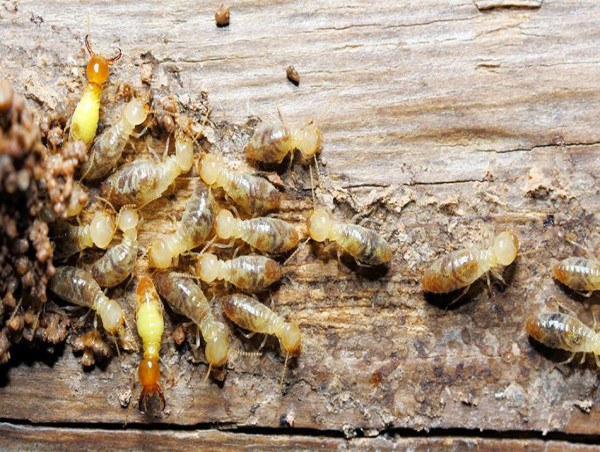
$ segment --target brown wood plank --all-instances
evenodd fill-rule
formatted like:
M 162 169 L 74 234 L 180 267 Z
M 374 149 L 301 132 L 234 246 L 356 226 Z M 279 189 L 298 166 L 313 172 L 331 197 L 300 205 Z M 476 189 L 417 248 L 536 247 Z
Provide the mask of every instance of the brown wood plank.
M 315 450 L 400 450 L 423 451 L 441 450 L 450 451 L 476 450 L 495 451 L 527 451 L 544 450 L 550 452 L 585 452 L 597 450 L 595 446 L 555 440 L 523 439 L 516 440 L 506 439 L 455 437 L 395 438 L 385 437 L 345 439 L 341 438 L 318 438 L 306 435 L 296 435 L 276 434 L 268 437 L 264 435 L 213 430 L 181 431 L 166 430 L 152 431 L 131 429 L 122 431 L 118 430 L 19 426 L 4 423 L 0 423 L 0 448 L 8 451 L 28 449 L 39 451 L 57 450 L 59 444 L 62 449 L 83 448 L 90 451 L 116 450 L 172 451 L 177 450 L 217 450 L 229 451 L 244 450 L 248 451 Z
M 593 248 L 598 242 L 600 75 L 600 36 L 597 25 L 600 7 L 596 2 L 545 0 L 539 9 L 502 8 L 481 12 L 472 0 L 453 2 L 430 0 L 421 2 L 279 2 L 243 1 L 232 5 L 231 26 L 220 30 L 214 26 L 214 5 L 140 2 L 123 4 L 35 1 L 0 8 L 0 67 L 3 75 L 34 102 L 48 108 L 61 108 L 64 95 L 76 102 L 85 55 L 81 46 L 89 11 L 94 41 L 108 50 L 118 44 L 126 56 L 110 75 L 113 83 L 135 77 L 142 53 L 151 52 L 157 62 L 154 85 L 164 83 L 184 101 L 206 89 L 213 107 L 213 120 L 244 124 L 251 113 L 270 121 L 279 109 L 290 123 L 321 115 L 333 97 L 331 108 L 323 118 L 325 179 L 340 218 L 348 218 L 372 202 L 383 233 L 390 238 L 396 252 L 389 272 L 373 279 L 332 259 L 324 263 L 305 245 L 289 264 L 293 276 L 276 293 L 277 310 L 298 319 L 305 338 L 303 356 L 288 374 L 289 392 L 283 396 L 278 393 L 281 360 L 274 345 L 262 359 L 234 358 L 224 384 L 201 383 L 207 367 L 188 363 L 189 354 L 178 355 L 169 335 L 161 352 L 176 378 L 166 392 L 169 406 L 161 422 L 176 424 L 215 423 L 232 426 L 278 427 L 281 414 L 293 414 L 296 427 L 342 431 L 351 436 L 356 429 L 374 432 L 390 427 L 552 431 L 599 434 L 598 374 L 591 361 L 584 366 L 572 365 L 565 374 L 551 368 L 564 356 L 533 348 L 523 329 L 526 316 L 558 297 L 591 325 L 591 314 L 550 280 L 549 261 L 577 252 L 563 239 L 566 232 Z M 122 422 L 126 416 L 118 397 L 128 392 L 137 354 L 85 373 L 68 348 L 52 365 L 26 358 L 1 371 L 0 417 L 38 422 Z M 506 191 L 509 225 L 520 233 L 524 250 L 542 248 L 518 260 L 505 291 L 478 285 L 458 308 L 447 311 L 424 297 L 418 285 L 422 267 L 440 253 L 469 243 L 486 244 L 486 233 L 505 228 L 502 191 Z M 308 189 L 302 198 L 290 188 L 284 216 L 300 221 L 311 206 Z M 146 224 L 140 240 L 146 241 L 169 221 L 166 215 Z M 294 64 L 303 80 L 297 89 L 285 79 L 285 66 Z M 298 186 L 309 187 L 307 172 L 296 166 Z M 542 224 L 549 212 L 556 215 L 556 226 L 545 228 Z M 157 422 L 132 410 L 132 422 Z M 34 13 L 44 18 L 39 26 L 30 20 Z M 557 134 L 563 137 L 565 146 L 555 145 Z M 232 159 L 243 159 L 239 145 Z M 171 206 L 162 200 L 154 208 Z

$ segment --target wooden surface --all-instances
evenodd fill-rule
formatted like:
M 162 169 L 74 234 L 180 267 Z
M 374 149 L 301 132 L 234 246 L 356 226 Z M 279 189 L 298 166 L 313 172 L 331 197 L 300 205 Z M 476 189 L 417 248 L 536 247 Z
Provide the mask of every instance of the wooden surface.
M 190 351 L 178 353 L 169 335 L 161 351 L 174 377 L 166 392 L 169 406 L 162 418 L 144 416 L 131 409 L 129 432 L 119 432 L 123 447 L 175 447 L 162 438 L 163 428 L 176 430 L 172 438 L 220 442 L 232 449 L 268 441 L 314 447 L 439 448 L 447 441 L 476 441 L 462 437 L 490 431 L 479 445 L 490 450 L 514 436 L 511 448 L 562 448 L 564 444 L 544 440 L 544 433 L 560 435 L 556 440 L 593 442 L 599 441 L 598 372 L 592 362 L 552 370 L 565 357 L 530 343 L 523 328 L 527 314 L 554 307 L 555 298 L 591 325 L 592 311 L 550 279 L 550 262 L 579 252 L 564 240 L 567 233 L 593 250 L 598 250 L 600 73 L 599 3 L 592 1 L 544 0 L 538 8 L 530 2 L 488 2 L 427 0 L 407 2 L 285 2 L 243 1 L 232 3 L 231 26 L 218 30 L 213 23 L 216 4 L 190 5 L 168 2 L 103 3 L 5 2 L 0 10 L 0 73 L 42 109 L 67 109 L 76 102 L 86 57 L 81 45 L 89 12 L 93 39 L 108 52 L 119 45 L 126 58 L 111 71 L 111 82 L 136 79 L 141 61 L 154 66 L 153 87 L 167 86 L 185 105 L 193 105 L 202 90 L 208 92 L 218 142 L 233 161 L 244 161 L 240 150 L 252 127 L 243 126 L 251 115 L 275 122 L 278 107 L 289 124 L 318 118 L 323 134 L 324 202 L 342 219 L 369 209 L 396 252 L 389 271 L 376 274 L 317 255 L 315 247 L 305 244 L 289 263 L 290 276 L 275 293 L 276 310 L 297 319 L 304 335 L 303 355 L 289 370 L 285 395 L 277 392 L 282 363 L 274 341 L 261 359 L 233 358 L 224 383 L 201 382 L 207 366 L 190 362 Z M 56 357 L 18 355 L 0 374 L 0 413 L 7 440 L 51 448 L 44 434 L 67 432 L 64 441 L 114 441 L 116 434 L 93 426 L 121 426 L 126 414 L 119 401 L 127 396 L 138 355 L 111 360 L 107 367 L 84 371 L 68 346 Z M 519 258 L 507 273 L 508 287 L 476 285 L 455 308 L 445 311 L 449 299 L 425 297 L 418 284 L 423 267 L 441 253 L 471 243 L 482 246 L 506 224 L 520 234 L 523 251 L 536 250 Z M 311 205 L 307 170 L 296 164 L 297 178 L 284 176 L 288 198 L 282 216 L 301 222 Z M 287 81 L 284 68 L 293 63 L 302 78 L 299 88 Z M 398 434 L 424 435 L 434 428 L 438 439 L 397 439 Z M 281 425 L 282 414 L 294 419 L 293 429 Z M 555 225 L 543 225 L 548 214 L 554 214 Z M 155 233 L 147 228 L 140 239 L 147 240 Z M 240 348 L 246 341 L 237 334 L 234 345 Z

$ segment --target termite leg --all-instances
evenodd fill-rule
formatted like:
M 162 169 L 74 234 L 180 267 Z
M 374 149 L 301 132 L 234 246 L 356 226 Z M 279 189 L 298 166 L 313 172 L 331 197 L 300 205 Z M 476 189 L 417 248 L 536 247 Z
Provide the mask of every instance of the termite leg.
M 281 378 L 280 382 L 279 391 L 281 394 L 283 391 L 283 386 L 286 373 L 287 369 L 287 366 L 289 358 L 289 353 L 290 352 L 286 353 L 286 356 L 283 369 L 282 370 Z
M 453 305 L 457 302 L 464 296 L 466 295 L 469 290 L 471 286 L 470 284 L 467 286 L 466 286 L 462 293 L 456 298 L 449 303 L 446 307 L 445 311 L 446 311 Z

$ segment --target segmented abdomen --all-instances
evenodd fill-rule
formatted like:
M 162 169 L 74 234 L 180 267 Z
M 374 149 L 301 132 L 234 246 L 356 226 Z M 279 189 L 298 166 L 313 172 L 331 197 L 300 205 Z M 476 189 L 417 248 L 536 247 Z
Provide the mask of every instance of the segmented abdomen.
M 212 230 L 214 219 L 214 201 L 209 191 L 202 183 L 198 182 L 194 189 L 191 197 L 188 201 L 182 217 L 180 229 L 180 236 L 185 243 L 186 252 L 204 243 L 207 239 Z
M 135 161 L 121 167 L 118 171 L 109 176 L 101 185 L 101 196 L 109 201 L 116 206 L 121 206 L 127 204 L 133 204 L 141 206 L 155 199 L 166 190 L 173 180 L 165 178 L 165 167 L 163 164 L 150 161 Z
M 251 139 L 246 146 L 246 153 L 249 159 L 267 163 L 281 163 L 291 149 L 290 148 L 291 135 L 289 129 L 283 125 L 270 126 L 264 125 L 258 128 Z
M 274 312 L 257 300 L 249 296 L 241 294 L 234 294 L 222 298 L 222 308 L 225 315 L 235 324 L 247 330 L 260 333 L 272 334 L 277 321 L 283 321 Z
M 158 275 L 155 280 L 157 290 L 160 295 L 165 298 L 173 310 L 183 315 L 193 321 L 196 325 L 200 325 L 208 316 L 213 317 L 207 300 L 201 289 L 192 279 L 173 275 L 174 274 L 162 272 Z
M 96 180 L 101 178 L 110 172 L 115 167 L 121 156 L 130 135 L 123 128 L 123 121 L 119 121 L 111 127 L 103 132 L 94 142 L 89 154 L 90 156 L 86 163 L 82 166 L 81 171 L 83 179 L 88 180 Z
M 262 291 L 280 279 L 282 275 L 282 271 L 280 265 L 275 261 L 264 256 L 250 255 L 248 256 L 243 256 L 224 262 L 227 274 L 226 280 L 241 289 L 250 292 L 258 292 Z
M 422 279 L 422 284 L 424 291 L 435 293 L 447 293 L 470 285 L 482 275 L 484 271 L 479 265 L 480 253 L 472 249 L 464 249 L 452 252 L 447 255 L 437 259 L 425 273 Z
M 392 256 L 390 245 L 376 232 L 358 225 L 348 224 L 337 224 L 336 242 L 341 248 L 360 262 L 367 265 L 380 265 L 389 261 Z
M 555 312 L 550 313 L 543 313 L 528 318 L 526 328 L 528 333 L 532 338 L 546 346 L 551 348 L 560 349 L 572 352 L 592 352 L 594 339 L 596 333 L 576 318 L 567 314 Z
M 86 244 L 85 227 L 79 226 L 75 226 L 63 221 L 61 221 L 50 224 L 50 237 L 55 242 L 54 258 L 58 261 L 63 261 L 86 248 L 92 246 L 91 239 L 89 243 Z
M 132 273 L 136 260 L 138 248 L 137 241 L 124 238 L 120 243 L 107 250 L 104 255 L 93 264 L 90 271 L 92 275 L 101 287 L 113 287 L 122 282 Z
M 272 254 L 277 254 L 284 253 L 294 248 L 299 243 L 299 236 L 295 228 L 290 224 L 282 220 L 274 218 L 263 217 L 242 221 L 241 224 L 242 233 L 240 237 L 250 245 L 259 250 Z
M 552 271 L 555 278 L 568 287 L 576 291 L 591 291 L 600 290 L 600 263 L 597 261 L 580 257 L 572 257 L 563 260 L 553 266 Z
M 263 178 L 247 174 L 243 174 L 232 172 L 228 172 L 226 182 L 223 187 L 228 196 L 232 198 L 234 202 L 243 208 L 249 214 L 265 212 L 279 208 L 280 204 L 280 193 L 273 185 Z
M 55 275 L 50 279 L 48 287 L 51 291 L 61 298 L 69 302 L 83 307 L 94 308 L 96 300 L 103 296 L 102 290 L 98 284 L 90 274 L 84 270 L 70 266 L 57 267 Z

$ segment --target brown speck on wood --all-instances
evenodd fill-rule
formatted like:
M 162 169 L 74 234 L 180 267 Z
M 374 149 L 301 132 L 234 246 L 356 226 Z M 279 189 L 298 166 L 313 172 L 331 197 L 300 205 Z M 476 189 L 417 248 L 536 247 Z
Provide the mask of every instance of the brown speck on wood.
M 286 74 L 289 81 L 295 85 L 298 86 L 300 82 L 300 77 L 297 71 L 293 65 L 291 65 L 286 68 Z
M 221 3 L 215 15 L 215 19 L 217 27 L 225 27 L 229 25 L 230 21 L 230 7 L 225 3 Z

